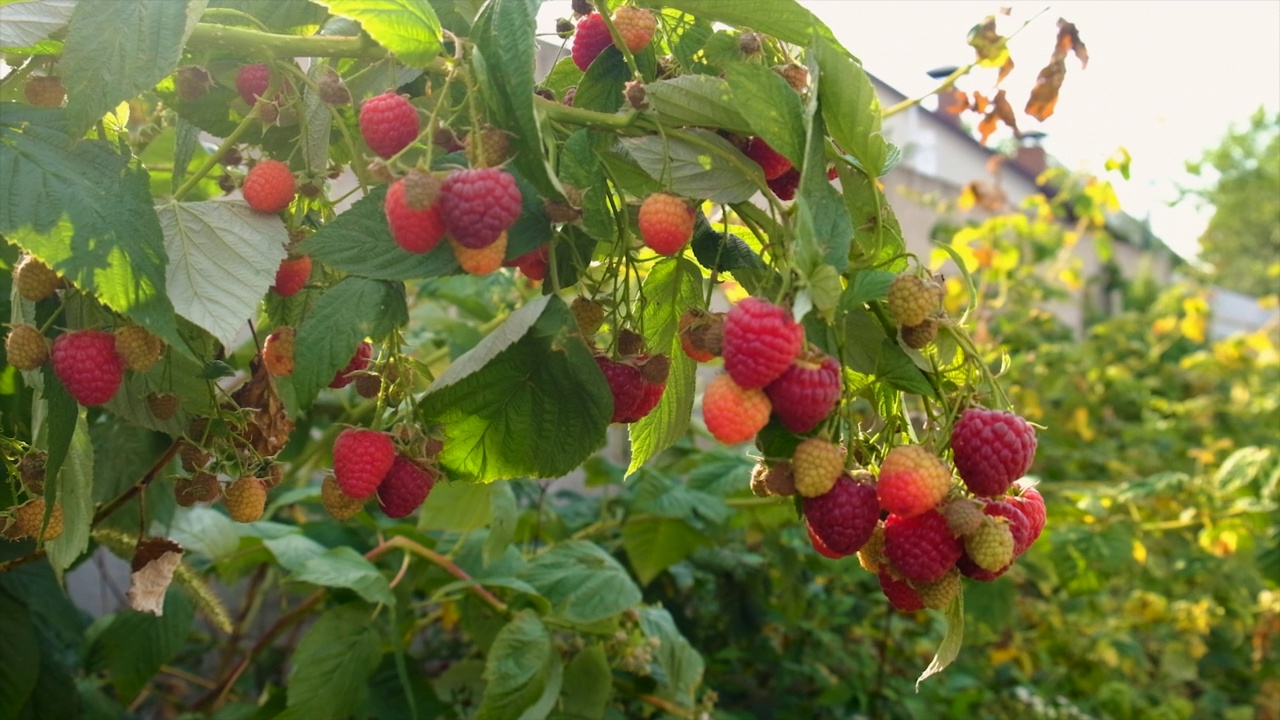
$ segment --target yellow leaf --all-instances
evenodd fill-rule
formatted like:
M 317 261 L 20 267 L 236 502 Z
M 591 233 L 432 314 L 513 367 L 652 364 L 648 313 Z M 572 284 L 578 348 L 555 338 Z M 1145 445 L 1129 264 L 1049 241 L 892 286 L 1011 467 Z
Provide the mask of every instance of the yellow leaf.
M 1147 557 L 1147 550 L 1142 542 L 1135 538 L 1133 541 L 1132 555 L 1135 561 L 1140 564 L 1145 564 Z
M 1197 343 L 1205 343 L 1207 327 L 1207 320 L 1205 316 L 1200 314 L 1188 314 L 1182 318 L 1179 324 L 1179 330 L 1184 337 Z

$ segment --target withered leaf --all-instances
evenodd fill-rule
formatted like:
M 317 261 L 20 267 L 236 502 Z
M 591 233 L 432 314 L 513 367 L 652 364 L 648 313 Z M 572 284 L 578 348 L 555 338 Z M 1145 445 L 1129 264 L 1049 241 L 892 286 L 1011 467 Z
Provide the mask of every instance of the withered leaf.
M 289 419 L 283 402 L 280 398 L 275 386 L 275 378 L 267 370 L 264 363 L 254 363 L 252 378 L 234 393 L 233 398 L 240 408 L 251 411 L 248 416 L 241 440 L 252 448 L 262 457 L 273 457 L 283 449 L 294 428 L 294 423 Z
M 985 144 L 990 135 L 996 131 L 999 122 L 1003 122 L 1007 126 L 1014 131 L 1015 135 L 1019 133 L 1017 126 L 1016 116 L 1007 100 L 1005 90 L 1000 90 L 990 101 L 990 110 L 979 123 L 978 128 L 981 135 L 981 142 Z
M 975 49 L 976 57 L 979 64 L 985 67 L 999 67 L 1003 65 L 1009 54 L 1005 42 L 1005 38 L 996 32 L 996 21 L 994 16 L 988 16 L 983 23 L 975 26 L 970 30 L 967 43 Z
M 987 113 L 989 102 L 991 101 L 981 93 L 976 91 L 973 94 L 972 110 L 979 113 Z
M 1054 54 L 1054 59 L 1064 59 L 1069 51 L 1073 52 L 1081 63 L 1081 69 L 1086 69 L 1088 62 L 1088 54 L 1086 46 L 1080 38 L 1078 28 L 1073 24 L 1062 18 L 1058 18 L 1057 24 L 1059 29 Z
M 1011 56 L 1006 58 L 1004 65 L 1000 69 L 996 83 L 999 84 L 1011 73 L 1014 68 L 1014 63 Z
M 130 607 L 136 611 L 150 613 L 157 616 L 162 615 L 165 595 L 184 552 L 180 545 L 169 538 L 150 538 L 139 541 L 131 565 L 132 569 L 131 582 L 126 598 Z
M 939 103 L 940 107 L 944 108 L 947 114 L 958 115 L 969 107 L 969 99 L 967 94 L 963 91 L 953 89 L 947 92 L 950 96 L 949 101 L 945 100 Z
M 1053 115 L 1060 88 L 1065 77 L 1066 67 L 1063 59 L 1055 59 L 1040 71 L 1024 112 L 1042 121 Z

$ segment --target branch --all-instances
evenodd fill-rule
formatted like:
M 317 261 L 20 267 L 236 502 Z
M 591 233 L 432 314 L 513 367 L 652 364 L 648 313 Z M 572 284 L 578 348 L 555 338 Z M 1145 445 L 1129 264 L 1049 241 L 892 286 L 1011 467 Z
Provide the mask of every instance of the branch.
M 245 28 L 207 23 L 197 23 L 186 44 L 190 49 L 213 49 L 251 57 L 265 55 L 279 57 L 345 57 L 379 59 L 387 57 L 390 53 L 364 36 L 342 37 L 282 35 Z

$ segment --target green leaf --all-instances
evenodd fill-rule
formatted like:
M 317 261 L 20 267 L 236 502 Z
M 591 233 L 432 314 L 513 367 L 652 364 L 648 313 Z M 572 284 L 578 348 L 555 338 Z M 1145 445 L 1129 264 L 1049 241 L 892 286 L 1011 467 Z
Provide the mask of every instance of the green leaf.
M 752 134 L 753 124 L 738 111 L 743 105 L 737 101 L 736 87 L 723 79 L 708 75 L 686 74 L 675 78 L 657 81 L 646 86 L 646 95 L 654 112 L 662 121 L 664 126 L 699 126 L 719 128 L 744 135 Z M 764 70 L 769 74 L 786 84 L 781 77 L 771 71 Z M 794 99 L 797 95 L 787 87 L 789 93 Z M 759 109 L 754 106 L 745 105 L 755 111 Z
M 0 23 L 0 47 L 7 51 L 23 48 L 33 48 L 68 23 L 72 15 L 76 0 L 30 0 L 26 2 L 15 2 L 4 6 L 2 23 Z
M 841 308 L 847 310 L 860 307 L 867 302 L 886 299 L 889 286 L 897 275 L 891 272 L 879 270 L 859 270 L 854 272 L 848 286 L 842 294 L 840 304 Z
M 592 146 L 592 137 L 589 130 L 581 129 L 569 136 L 562 147 L 560 158 L 560 179 L 564 184 L 582 191 L 582 229 L 595 240 L 608 242 L 612 241 L 616 232 L 613 215 L 608 204 L 609 189 L 603 167 Z
M 223 559 L 237 551 L 244 526 L 237 524 L 226 515 L 210 507 L 199 506 L 180 510 L 175 514 L 173 522 L 168 531 L 169 536 L 190 552 L 204 557 L 213 562 Z
M 578 84 L 572 103 L 573 107 L 607 113 L 614 113 L 623 106 L 625 99 L 623 94 L 626 82 L 633 78 L 618 48 L 610 45 L 593 61 Z
M 491 506 L 489 532 L 483 547 L 482 557 L 486 565 L 490 565 L 502 557 L 514 538 L 519 511 L 514 493 L 510 483 L 491 483 L 492 490 L 490 494 Z
M 255 315 L 259 303 L 274 281 L 276 269 L 285 258 L 288 233 L 279 215 L 257 213 L 241 202 L 210 201 L 186 203 L 169 202 L 157 209 L 168 259 L 166 291 L 176 312 L 212 335 L 229 348 L 248 320 Z
M 931 398 L 935 396 L 933 388 L 918 367 L 894 339 L 886 337 L 881 344 L 875 372 L 876 376 L 895 389 Z
M 918 693 L 920 683 L 931 676 L 941 672 L 957 658 L 963 642 L 964 626 L 964 612 L 963 593 L 961 591 L 946 609 L 945 614 L 947 625 L 947 631 L 932 661 L 916 681 L 916 689 Z
M 746 201 L 756 193 L 763 182 L 763 175 L 758 165 L 748 159 L 726 140 L 707 130 L 669 131 L 665 138 L 655 135 L 621 139 L 620 144 L 650 177 L 660 182 L 669 182 L 670 191 L 687 197 L 705 199 L 720 203 L 734 203 Z
M 825 37 L 831 37 L 831 32 L 820 20 L 794 0 L 685 0 L 640 0 L 639 5 L 655 8 L 674 8 L 696 16 L 699 20 L 717 22 L 736 27 L 752 27 L 790 44 L 804 46 L 811 44 L 811 35 L 816 32 Z
M 130 702 L 145 688 L 161 666 L 168 662 L 183 649 L 194 619 L 194 606 L 181 592 L 168 592 L 165 596 L 163 614 L 159 616 L 127 609 L 115 615 L 95 638 L 89 652 L 89 664 L 92 669 L 107 669 L 112 684 L 125 702 Z
M 665 675 L 665 682 L 661 683 L 659 695 L 689 709 L 694 707 L 696 690 L 701 685 L 705 666 L 703 659 L 676 627 L 673 618 L 665 608 L 645 608 L 639 609 L 639 623 L 642 631 L 648 638 L 656 638 L 660 641 L 655 658 Z
M 529 563 L 520 577 L 534 587 L 551 602 L 554 608 L 553 616 L 574 624 L 587 625 L 613 616 L 636 605 L 641 599 L 641 592 L 620 563 L 594 543 L 574 540 L 558 544 Z
M 642 311 L 642 324 L 645 329 L 650 352 L 665 354 L 670 360 L 670 372 L 661 401 L 650 414 L 630 426 L 631 458 L 627 472 L 630 476 L 648 460 L 669 447 L 685 435 L 693 406 L 696 365 L 682 350 L 678 332 L 679 319 L 686 309 L 702 306 L 702 277 L 697 267 L 685 257 L 663 259 L 652 268 L 643 285 L 645 304 Z
M 447 475 L 456 479 L 488 481 L 520 477 L 558 477 L 575 468 L 604 443 L 610 412 L 610 394 L 603 376 L 579 334 L 571 312 L 559 297 L 551 295 L 535 299 L 516 311 L 498 329 L 452 363 L 430 388 L 423 404 L 425 422 L 443 425 L 447 436 L 441 460 Z
M 450 248 L 443 242 L 433 251 L 423 254 L 409 253 L 396 244 L 390 233 L 383 208 L 386 191 L 385 187 L 380 187 L 361 199 L 315 233 L 300 248 L 314 259 L 341 271 L 374 279 L 389 280 L 440 277 L 456 272 L 458 265 Z
M 49 561 L 56 571 L 63 572 L 88 548 L 90 536 L 90 526 L 94 513 L 93 487 L 94 479 L 94 453 L 85 414 L 82 410 L 77 416 L 74 433 L 64 462 L 57 473 L 59 502 L 62 506 L 64 529 L 61 535 L 47 544 Z
M 854 157 L 869 176 L 877 177 L 883 173 L 888 155 L 888 146 L 881 134 L 881 107 L 875 90 L 861 64 L 833 40 L 818 39 L 815 48 L 820 69 L 819 87 L 818 91 L 822 112 L 828 131 L 837 144 Z
M 763 138 L 773 149 L 787 157 L 797 168 L 805 164 L 805 125 L 800 97 L 781 75 L 762 65 L 735 63 L 727 67 L 725 72 L 735 105 L 752 110 L 745 115 L 753 134 Z
M 36 685 L 40 672 L 40 649 L 32 619 L 26 606 L 0 587 L 0 717 L 17 717 Z
M 833 266 L 840 273 L 846 268 L 853 235 L 851 218 L 839 192 L 833 187 L 827 175 L 824 152 L 825 132 L 821 116 L 815 112 L 811 116 L 806 138 L 805 155 L 796 202 L 798 213 L 796 231 L 799 242 L 796 261 L 803 273 L 813 273 L 821 263 Z
M 418 529 L 423 530 L 439 530 L 463 532 L 480 528 L 488 525 L 494 503 L 490 497 L 494 490 L 494 485 L 486 483 L 442 482 L 435 485 L 419 514 Z
M 395 604 L 395 598 L 390 590 L 388 581 L 371 562 L 350 547 L 333 547 L 323 553 L 308 560 L 290 576 L 291 580 L 306 582 L 324 587 L 339 587 L 351 589 L 368 601 L 390 605 Z
M 707 544 L 710 540 L 682 520 L 667 518 L 647 517 L 629 521 L 622 529 L 622 541 L 629 561 L 642 585 L 646 585 L 667 568 L 685 558 L 701 545 Z
M 848 259 L 859 266 L 871 266 L 883 270 L 898 271 L 906 267 L 905 244 L 897 218 L 882 191 L 862 172 L 838 161 L 836 165 L 843 192 L 843 198 L 853 225 L 853 240 Z
M 382 46 L 393 53 L 407 65 L 426 65 L 442 52 L 441 27 L 434 10 L 429 3 L 416 0 L 314 0 L 335 15 L 356 21 L 369 36 Z
M 302 90 L 302 110 L 298 117 L 302 129 L 299 137 L 305 169 L 318 175 L 328 174 L 330 139 L 332 128 L 332 121 L 329 107 L 309 83 Z M 328 63 L 314 62 L 308 71 L 308 78 L 317 83 L 325 76 L 325 72 L 329 67 Z
M 548 664 L 554 659 L 558 664 L 558 657 L 554 657 L 550 635 L 534 611 L 522 610 L 499 633 L 489 649 L 484 672 L 487 684 L 476 716 L 476 720 L 516 720 L 540 699 L 548 680 Z
M 351 716 L 363 705 L 367 692 L 366 681 L 377 667 L 382 655 L 382 641 L 367 607 L 361 604 L 349 604 L 332 609 L 321 616 L 302 638 L 293 654 L 288 682 L 288 711 L 280 717 L 295 720 L 343 720 Z
M 120 2 L 116 0 L 79 0 L 72 14 L 60 66 L 68 93 L 67 113 L 72 134 L 81 134 L 117 105 L 152 87 L 177 67 L 185 42 L 206 6 L 206 0 L 181 0 L 165 2 Z
M 593 644 L 577 654 L 566 668 L 564 677 L 563 710 L 567 716 L 587 720 L 603 720 L 606 706 L 613 693 L 612 674 L 604 648 L 598 644 Z
M 45 408 L 46 414 L 42 424 L 43 434 L 41 438 L 47 452 L 45 472 L 47 477 L 57 477 L 69 451 L 80 416 L 80 407 L 57 379 L 50 364 L 46 364 L 41 369 L 42 396 L 46 403 Z M 51 489 L 57 489 L 57 484 L 46 485 L 46 494 Z
M 299 364 L 293 376 L 293 383 L 300 407 L 309 406 L 320 389 L 328 386 L 335 374 L 349 363 L 361 341 L 366 337 L 379 338 L 387 334 L 393 327 L 405 325 L 408 319 L 403 288 L 392 283 L 351 276 L 335 284 L 322 295 L 298 329 L 295 355 L 308 361 Z

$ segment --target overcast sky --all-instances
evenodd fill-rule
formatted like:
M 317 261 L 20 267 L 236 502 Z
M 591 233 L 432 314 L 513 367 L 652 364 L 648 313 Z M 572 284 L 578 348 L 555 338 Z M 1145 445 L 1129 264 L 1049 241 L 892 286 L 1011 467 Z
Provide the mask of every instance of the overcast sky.
M 1114 180 L 1124 209 L 1139 218 L 1150 214 L 1155 232 L 1182 254 L 1193 254 L 1209 213 L 1197 211 L 1187 203 L 1172 209 L 1166 204 L 1176 198 L 1176 185 L 1195 181 L 1185 174 L 1184 162 L 1215 144 L 1233 122 L 1242 124 L 1260 104 L 1273 112 L 1280 108 L 1280 1 L 1243 2 L 1182 0 L 1171 2 L 1023 2 L 932 1 L 802 0 L 876 76 L 911 96 L 928 91 L 935 83 L 924 72 L 934 67 L 967 64 L 974 55 L 965 42 L 967 31 L 1003 5 L 1012 8 L 1010 17 L 1000 17 L 999 31 L 1007 35 L 1046 7 L 1046 11 L 1009 44 L 1017 69 L 1004 83 L 1015 108 L 1020 111 L 1037 73 L 1050 56 L 1059 16 L 1075 23 L 1089 51 L 1089 66 L 1083 72 L 1074 57 L 1067 60 L 1067 74 L 1055 115 L 1041 124 L 1019 112 L 1020 125 L 1047 133 L 1045 148 L 1069 168 L 1102 173 L 1105 159 L 1123 145 L 1133 156 L 1131 181 Z M 568 0 L 549 0 L 540 12 L 540 26 L 552 30 L 555 18 L 570 15 Z M 974 78 L 966 89 L 983 89 L 990 79 Z

